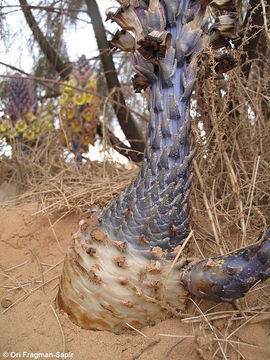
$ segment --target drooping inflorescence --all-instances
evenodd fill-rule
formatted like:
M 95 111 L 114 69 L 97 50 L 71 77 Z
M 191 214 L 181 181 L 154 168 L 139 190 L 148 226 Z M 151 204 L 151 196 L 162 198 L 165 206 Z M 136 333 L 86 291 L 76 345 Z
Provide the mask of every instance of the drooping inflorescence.
M 0 138 L 5 138 L 8 143 L 12 143 L 18 141 L 22 144 L 30 146 L 37 142 L 41 142 L 43 136 L 46 136 L 46 133 L 54 129 L 54 122 L 55 118 L 54 107 L 50 101 L 39 103 L 37 99 L 37 93 L 35 81 L 17 75 L 17 76 L 9 80 L 8 91 L 8 101 L 5 110 L 5 114 L 0 119 Z
M 96 78 L 93 73 L 88 61 L 86 59 L 83 55 L 77 62 L 66 83 L 66 86 L 63 86 L 62 91 L 60 114 L 60 118 L 62 129 L 64 130 L 65 136 L 63 144 L 71 146 L 71 150 L 76 156 L 83 152 L 87 152 L 89 144 L 94 145 L 96 138 L 96 130 L 98 123 L 99 111 L 99 98 L 95 95 L 97 88 Z
M 56 301 L 59 308 L 64 310 L 76 324 L 89 329 L 105 329 L 115 332 L 121 332 L 131 325 L 137 328 L 153 323 L 168 311 L 176 315 L 180 314 L 187 289 L 198 295 L 207 297 L 207 284 L 209 298 L 229 301 L 241 296 L 252 284 L 247 258 L 244 253 L 237 253 L 234 258 L 207 259 L 216 266 L 208 267 L 208 261 L 189 267 L 183 257 L 172 265 L 171 260 L 175 258 L 189 232 L 189 195 L 192 176 L 191 165 L 194 154 L 190 132 L 189 103 L 197 77 L 198 59 L 201 50 L 213 42 L 216 49 L 223 36 L 232 37 L 235 26 L 229 14 L 221 15 L 211 27 L 207 26 L 209 0 L 202 1 L 180 0 L 130 0 L 118 2 L 122 5 L 115 13 L 109 12 L 106 17 L 122 27 L 111 41 L 111 47 L 131 52 L 131 61 L 136 73 L 132 81 L 136 92 L 148 89 L 149 95 L 149 125 L 143 164 L 137 179 L 116 198 L 109 206 L 86 221 L 81 221 L 78 233 L 74 235 L 66 256 L 59 290 Z M 247 256 L 256 250 L 258 256 L 254 258 L 253 266 L 259 265 L 257 279 L 264 279 L 267 273 L 269 246 L 265 244 L 247 250 Z M 215 0 L 210 4 L 223 10 L 232 9 L 232 0 Z M 234 273 L 236 282 L 241 281 L 249 285 L 240 287 L 233 292 L 226 286 Z M 230 272 L 230 266 L 233 262 L 243 268 Z M 216 270 L 220 270 L 221 276 L 214 277 Z M 220 294 L 228 289 L 224 298 Z

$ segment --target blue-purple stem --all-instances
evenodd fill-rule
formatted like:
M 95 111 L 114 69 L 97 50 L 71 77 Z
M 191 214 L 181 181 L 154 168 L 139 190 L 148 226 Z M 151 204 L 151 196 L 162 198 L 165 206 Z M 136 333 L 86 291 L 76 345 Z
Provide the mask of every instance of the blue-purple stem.
M 141 72 L 151 82 L 149 110 L 150 114 L 148 138 L 144 158 L 144 163 L 137 179 L 112 202 L 110 206 L 101 213 L 99 228 L 113 240 L 126 242 L 133 251 L 150 258 L 154 257 L 149 250 L 155 247 L 160 247 L 163 251 L 163 256 L 167 258 L 173 257 L 172 253 L 176 246 L 180 244 L 187 235 L 189 224 L 189 195 L 191 179 L 191 172 L 190 167 L 193 155 L 190 143 L 190 121 L 188 109 L 190 96 L 192 92 L 196 77 L 196 68 L 190 59 L 190 54 L 197 52 L 196 47 L 200 40 L 201 32 L 200 28 L 189 27 L 182 24 L 183 13 L 190 7 L 191 1 L 184 1 L 181 12 L 175 19 L 167 9 L 167 25 L 165 29 L 172 34 L 172 46 L 167 49 L 165 57 L 160 59 L 155 63 L 153 73 L 145 60 L 135 54 L 134 58 L 135 68 Z M 270 274 L 270 241 L 268 232 L 265 236 L 264 241 L 233 254 L 204 260 L 183 271 L 181 277 L 191 293 L 203 297 L 217 301 L 231 301 L 244 295 L 256 282 L 265 280 Z M 164 0 L 165 8 L 178 2 Z M 194 15 L 198 14 L 200 8 L 196 4 L 193 9 Z M 142 9 L 136 9 L 142 14 Z M 184 84 L 183 80 L 183 74 L 186 80 Z
M 148 256 L 145 251 L 157 246 L 161 247 L 164 251 L 169 253 L 186 238 L 188 227 L 188 201 L 189 189 L 191 180 L 189 166 L 193 155 L 190 151 L 189 137 L 190 131 L 190 119 L 187 111 L 189 96 L 181 100 L 184 90 L 182 79 L 182 75 L 186 68 L 186 59 L 174 69 L 175 59 L 175 51 L 172 46 L 164 59 L 159 59 L 163 64 L 163 70 L 156 64 L 153 78 L 158 79 L 152 83 L 149 109 L 150 113 L 149 132 L 142 169 L 136 180 L 100 215 L 100 222 L 99 229 L 108 234 L 111 239 L 126 242 L 136 251 L 143 252 Z M 182 29 L 181 14 L 177 20 L 176 24 L 168 25 L 166 29 L 176 36 Z M 182 13 L 189 6 L 190 2 L 186 0 Z M 166 68 L 170 76 L 167 78 Z

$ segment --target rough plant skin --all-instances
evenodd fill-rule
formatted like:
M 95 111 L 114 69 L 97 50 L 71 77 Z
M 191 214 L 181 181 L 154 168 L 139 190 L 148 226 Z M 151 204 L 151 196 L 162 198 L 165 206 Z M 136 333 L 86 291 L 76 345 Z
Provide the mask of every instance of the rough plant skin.
M 270 230 L 268 230 L 263 239 L 258 241 L 255 245 L 250 246 L 237 252 L 232 255 L 228 255 L 216 257 L 204 260 L 191 267 L 183 276 L 183 280 L 190 292 L 200 297 L 212 300 L 230 302 L 240 297 L 244 296 L 247 291 L 255 284 L 259 281 L 265 281 L 270 275 Z
M 171 259 L 175 257 L 188 233 L 189 209 L 189 195 L 191 180 L 191 172 L 190 167 L 194 153 L 189 139 L 190 131 L 189 100 L 196 80 L 197 66 L 197 55 L 205 44 L 217 40 L 223 30 L 223 21 L 219 19 L 213 33 L 205 37 L 202 30 L 204 26 L 208 1 L 204 1 L 203 5 L 187 0 L 172 0 L 156 1 L 131 0 L 127 2 L 119 1 L 122 5 L 115 14 L 109 12 L 108 17 L 124 29 L 117 33 L 110 46 L 132 52 L 132 63 L 136 73 L 133 79 L 134 91 L 149 90 L 149 130 L 143 165 L 137 179 L 112 202 L 109 207 L 89 220 L 80 222 L 80 230 L 74 237 L 65 259 L 63 273 L 57 298 L 57 305 L 65 311 L 76 324 L 89 329 L 109 330 L 118 333 L 131 326 L 138 328 L 152 324 L 168 311 L 176 315 L 181 313 L 185 291 L 184 286 L 195 294 L 216 300 L 227 301 L 241 296 L 251 285 L 250 280 L 247 287 L 232 287 L 232 296 L 226 284 L 225 294 L 217 287 L 205 284 L 202 280 L 209 281 L 217 279 L 218 285 L 231 276 L 230 267 L 232 262 L 243 265 L 243 284 L 247 283 L 247 262 L 243 253 L 238 253 L 234 256 L 208 260 L 218 266 L 209 271 L 207 260 L 196 266 L 185 268 L 186 262 L 182 258 L 172 267 Z M 258 255 L 251 265 L 263 264 L 262 256 L 263 248 L 255 245 L 254 250 Z M 224 263 L 220 277 L 215 278 L 216 269 Z M 258 272 L 256 281 L 262 279 L 261 272 Z M 236 273 L 235 285 L 241 273 Z M 267 254 L 269 245 L 265 241 L 265 247 Z M 230 26 L 226 21 L 226 30 Z M 262 272 L 267 275 L 267 269 Z
M 182 25 L 183 15 L 190 6 L 190 1 L 176 2 L 172 6 L 168 2 L 169 16 L 166 17 L 164 5 L 158 1 L 150 1 L 149 6 L 142 2 L 137 6 L 131 1 L 121 7 L 112 18 L 125 28 L 128 21 L 136 29 L 132 61 L 138 77 L 150 84 L 149 90 L 150 98 L 149 109 L 150 113 L 149 132 L 143 165 L 138 178 L 105 209 L 87 224 L 83 222 L 79 231 L 74 237 L 73 242 L 67 253 L 57 301 L 60 308 L 64 309 L 73 321 L 83 327 L 93 329 L 106 329 L 116 332 L 120 332 L 127 328 L 128 324 L 139 328 L 160 319 L 166 311 L 170 310 L 176 314 L 181 310 L 182 302 L 181 297 L 186 294 L 179 280 L 179 265 L 167 276 L 171 264 L 169 258 L 175 256 L 176 246 L 181 244 L 188 232 L 188 202 L 191 179 L 190 166 L 194 153 L 190 151 L 189 137 L 190 131 L 190 120 L 188 112 L 188 104 L 196 76 L 196 65 L 191 61 L 187 66 L 185 50 L 178 56 L 171 37 L 180 38 L 184 32 L 188 44 L 187 32 L 191 31 L 191 23 Z M 199 45 L 199 35 L 189 48 Z M 146 49 L 147 62 L 142 53 Z M 194 23 L 200 34 L 200 26 Z M 164 49 L 158 52 L 162 44 Z

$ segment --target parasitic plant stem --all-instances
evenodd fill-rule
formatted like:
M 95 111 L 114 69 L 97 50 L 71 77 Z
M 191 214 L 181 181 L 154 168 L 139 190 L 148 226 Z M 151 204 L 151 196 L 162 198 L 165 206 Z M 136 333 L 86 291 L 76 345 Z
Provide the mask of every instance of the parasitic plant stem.
M 196 81 L 198 61 L 198 54 L 205 45 L 214 43 L 216 47 L 222 36 L 233 36 L 234 18 L 229 15 L 221 15 L 205 35 L 209 0 L 196 1 L 188 0 L 130 0 L 118 2 L 122 5 L 115 13 L 109 12 L 108 19 L 117 22 L 122 28 L 111 41 L 111 47 L 131 52 L 131 61 L 136 73 L 133 79 L 134 91 L 148 90 L 149 94 L 149 126 L 143 165 L 137 179 L 127 188 L 106 208 L 87 221 L 81 221 L 80 229 L 74 237 L 66 255 L 57 301 L 58 306 L 65 311 L 76 324 L 88 329 L 108 330 L 119 333 L 131 326 L 137 329 L 163 318 L 168 311 L 176 315 L 181 314 L 187 289 L 197 295 L 223 301 L 229 301 L 243 295 L 256 279 L 263 279 L 268 276 L 269 241 L 265 238 L 265 242 L 231 256 L 224 256 L 214 259 L 209 259 L 189 267 L 183 256 L 172 264 L 189 232 L 189 195 L 192 176 L 190 167 L 194 155 L 190 133 L 189 101 Z M 217 0 L 210 3 L 225 10 L 232 7 L 232 0 Z M 253 280 L 248 279 L 253 268 L 260 264 Z M 231 270 L 231 264 L 239 268 Z M 238 286 L 239 281 L 244 284 Z

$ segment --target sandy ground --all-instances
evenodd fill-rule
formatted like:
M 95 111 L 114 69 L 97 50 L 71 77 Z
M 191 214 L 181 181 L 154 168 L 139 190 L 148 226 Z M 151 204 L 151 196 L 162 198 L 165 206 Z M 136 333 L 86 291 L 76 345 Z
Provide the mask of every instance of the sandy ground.
M 1 278 L 0 299 L 1 303 L 0 334 L 0 358 L 62 358 L 83 360 L 99 359 L 124 360 L 201 359 L 232 359 L 265 360 L 270 358 L 270 304 L 269 297 L 261 290 L 249 295 L 241 304 L 243 309 L 254 309 L 236 316 L 237 311 L 229 304 L 221 304 L 213 308 L 213 303 L 197 302 L 207 316 L 197 319 L 195 323 L 190 321 L 186 322 L 174 318 L 170 318 L 153 326 L 142 329 L 144 336 L 134 331 L 121 335 L 117 335 L 107 332 L 99 332 L 84 330 L 71 323 L 67 316 L 55 310 L 54 301 L 57 291 L 64 255 L 72 234 L 77 229 L 78 217 L 75 215 L 60 219 L 36 213 L 39 211 L 38 204 L 19 205 L 15 208 L 5 208 L 0 211 L 0 264 Z M 199 316 L 201 312 L 190 302 L 186 317 Z M 220 320 L 211 321 L 211 313 L 216 313 Z M 50 223 L 54 225 L 52 230 Z

